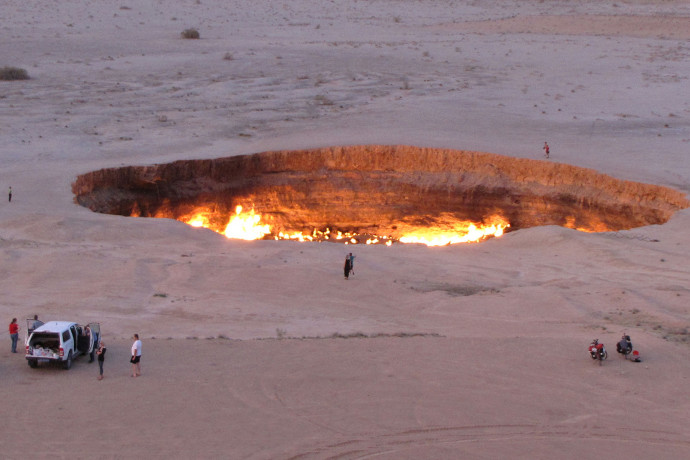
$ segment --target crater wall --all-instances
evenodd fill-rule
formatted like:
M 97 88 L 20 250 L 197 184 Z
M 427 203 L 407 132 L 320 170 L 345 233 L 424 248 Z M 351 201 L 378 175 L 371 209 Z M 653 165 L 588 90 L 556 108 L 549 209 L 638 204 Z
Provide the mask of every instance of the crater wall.
M 298 151 L 277 151 L 205 160 L 183 160 L 165 164 L 102 169 L 79 176 L 72 186 L 76 202 L 96 212 L 128 216 L 165 217 L 183 220 L 201 207 L 210 211 L 212 226 L 223 226 L 237 205 L 252 206 L 278 231 L 308 231 L 325 228 L 362 233 L 398 236 L 411 226 L 442 226 L 454 220 L 483 221 L 493 215 L 500 215 L 509 221 L 512 230 L 543 225 L 559 225 L 587 231 L 611 231 L 664 223 L 677 211 L 690 205 L 684 194 L 671 188 L 616 179 L 589 169 L 551 162 L 507 157 L 488 153 L 403 146 L 366 146 L 333 147 Z

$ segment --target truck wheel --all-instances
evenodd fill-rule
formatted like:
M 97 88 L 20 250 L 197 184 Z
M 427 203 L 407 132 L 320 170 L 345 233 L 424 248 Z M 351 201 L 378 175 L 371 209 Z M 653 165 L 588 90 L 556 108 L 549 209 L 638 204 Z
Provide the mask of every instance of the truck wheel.
M 72 364 L 72 352 L 70 351 L 68 355 L 67 359 L 64 363 L 64 368 L 65 370 L 69 370 L 71 368 Z
M 36 368 L 38 364 L 36 360 L 27 360 L 28 365 L 32 368 Z

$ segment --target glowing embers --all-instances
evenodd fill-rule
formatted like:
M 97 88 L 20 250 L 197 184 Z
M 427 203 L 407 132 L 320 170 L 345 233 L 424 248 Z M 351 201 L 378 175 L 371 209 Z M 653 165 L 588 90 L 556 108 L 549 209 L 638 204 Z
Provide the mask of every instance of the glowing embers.
M 567 216 L 563 225 L 564 227 L 588 233 L 603 232 L 610 231 L 610 228 L 604 223 L 594 217 L 591 218 L 587 223 L 587 227 L 576 225 L 576 218 L 572 216 Z
M 197 210 L 190 216 L 185 216 L 178 219 L 194 227 L 207 228 L 222 234 L 229 238 L 249 240 L 267 239 L 305 241 L 333 241 L 348 244 L 384 244 L 389 246 L 394 242 L 424 244 L 428 246 L 440 246 L 459 243 L 478 242 L 491 237 L 500 237 L 510 225 L 506 219 L 500 216 L 494 216 L 482 222 L 459 221 L 450 214 L 445 213 L 433 219 L 433 224 L 425 226 L 417 224 L 402 222 L 392 227 L 396 229 L 394 235 L 382 235 L 362 234 L 354 232 L 332 231 L 329 227 L 323 230 L 313 229 L 311 233 L 289 230 L 273 230 L 270 224 L 262 222 L 262 215 L 256 212 L 253 207 L 245 212 L 243 206 L 239 205 L 235 207 L 235 214 L 230 216 L 225 226 L 213 225 L 219 218 L 212 211 L 205 209 Z

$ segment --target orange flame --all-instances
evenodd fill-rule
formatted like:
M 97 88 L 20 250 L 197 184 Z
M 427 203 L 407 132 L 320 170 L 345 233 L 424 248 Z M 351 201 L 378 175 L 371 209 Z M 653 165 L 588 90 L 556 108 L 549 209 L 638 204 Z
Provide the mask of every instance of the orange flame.
M 207 228 L 209 227 L 209 223 L 208 218 L 200 214 L 199 214 L 194 217 L 186 222 L 188 224 L 192 226 L 192 227 L 201 228 Z
M 407 233 L 399 239 L 400 242 L 407 243 L 420 243 L 429 246 L 441 246 L 460 243 L 477 242 L 485 239 L 489 237 L 500 237 L 510 225 L 504 218 L 495 215 L 488 224 L 479 224 L 471 222 L 460 222 L 453 224 L 451 229 L 441 228 L 419 228 Z
M 243 206 L 237 205 L 225 228 L 214 228 L 212 211 L 205 209 L 199 210 L 190 216 L 179 219 L 194 227 L 209 228 L 224 235 L 228 238 L 251 240 L 262 239 L 268 235 L 272 235 L 275 240 L 312 241 L 332 240 L 344 242 L 344 244 L 383 244 L 390 246 L 396 240 L 403 243 L 418 243 L 430 246 L 439 246 L 459 243 L 476 242 L 491 237 L 499 237 L 510 224 L 503 218 L 499 216 L 492 217 L 488 222 L 480 223 L 450 220 L 443 216 L 440 217 L 441 224 L 429 228 L 416 225 L 401 225 L 405 229 L 400 229 L 401 237 L 374 235 L 361 235 L 356 233 L 337 231 L 333 232 L 328 228 L 324 231 L 314 229 L 311 235 L 297 231 L 273 233 L 269 224 L 261 224 L 261 215 L 255 212 L 254 208 L 247 212 L 243 212 Z
M 256 214 L 253 208 L 247 213 L 242 213 L 242 206 L 238 205 L 235 210 L 235 215 L 231 217 L 223 233 L 228 238 L 232 238 L 248 240 L 254 240 L 263 238 L 266 235 L 271 233 L 269 224 L 259 225 L 261 218 L 260 214 Z

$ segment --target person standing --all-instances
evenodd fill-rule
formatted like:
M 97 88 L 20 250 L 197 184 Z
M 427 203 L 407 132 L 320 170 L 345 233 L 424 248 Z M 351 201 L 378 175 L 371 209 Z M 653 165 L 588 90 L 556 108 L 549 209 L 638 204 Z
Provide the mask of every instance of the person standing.
M 100 330 L 96 331 L 91 330 L 91 332 L 93 336 L 93 346 L 91 354 L 92 360 L 95 353 L 99 346 L 100 340 L 100 333 L 99 335 Z
M 131 357 L 130 361 L 132 364 L 132 377 L 136 377 L 141 375 L 140 364 L 142 348 L 142 344 L 137 333 L 133 335 L 134 342 L 131 349 Z
M 13 318 L 9 326 L 9 332 L 11 339 L 11 353 L 17 353 L 17 347 L 19 332 L 19 326 L 17 322 L 17 318 Z
M 349 278 L 349 274 L 351 270 L 351 261 L 349 255 L 346 255 L 346 257 L 344 265 L 344 278 L 347 280 Z
M 28 329 L 28 333 L 29 335 L 36 329 L 44 324 L 43 322 L 38 319 L 38 315 L 34 315 L 33 321 L 30 329 Z
M 355 256 L 351 253 L 349 253 L 350 265 L 350 270 L 352 275 L 354 275 L 354 262 Z
M 9 189 L 8 198 L 9 198 L 9 202 L 11 202 L 12 198 L 12 188 L 10 185 Z
M 97 351 L 96 351 L 99 368 L 99 373 L 98 380 L 102 380 L 103 378 L 103 370 L 104 360 L 105 354 L 107 350 L 103 341 L 101 340 L 98 347 Z
M 84 335 L 88 340 L 87 344 L 91 339 L 91 331 L 90 326 L 86 325 L 84 329 Z M 97 343 L 93 342 L 90 353 L 89 354 L 90 358 L 88 362 L 90 363 L 94 361 L 94 356 L 96 344 Z
M 550 148 L 547 142 L 545 140 L 544 144 L 543 149 L 545 153 L 545 156 L 548 160 L 550 156 Z

